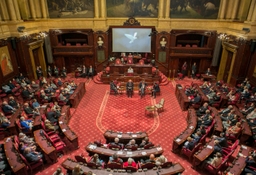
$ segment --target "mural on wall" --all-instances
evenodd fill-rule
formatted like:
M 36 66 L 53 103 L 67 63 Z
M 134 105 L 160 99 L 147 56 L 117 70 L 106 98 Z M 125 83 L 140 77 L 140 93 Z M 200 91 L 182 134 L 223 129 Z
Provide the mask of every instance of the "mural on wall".
M 220 4 L 220 0 L 171 0 L 170 7 L 170 17 L 173 18 L 183 18 L 202 19 L 217 19 Z
M 142 17 L 157 18 L 158 16 L 158 0 L 108 0 L 106 1 L 107 11 L 107 17 Z
M 94 16 L 94 0 L 47 0 L 49 13 L 50 18 L 93 18 Z
M 13 66 L 10 58 L 9 51 L 7 46 L 3 46 L 5 47 L 0 47 L 0 63 L 1 67 L 2 75 L 5 76 L 13 72 Z

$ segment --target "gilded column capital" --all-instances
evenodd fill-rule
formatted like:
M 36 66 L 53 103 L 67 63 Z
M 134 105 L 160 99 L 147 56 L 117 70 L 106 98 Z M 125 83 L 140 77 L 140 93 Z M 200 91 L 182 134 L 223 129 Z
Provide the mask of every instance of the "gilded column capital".
M 9 15 L 10 15 L 10 19 L 13 21 L 16 21 L 17 19 L 14 7 L 14 4 L 12 0 L 6 0 L 7 7 Z

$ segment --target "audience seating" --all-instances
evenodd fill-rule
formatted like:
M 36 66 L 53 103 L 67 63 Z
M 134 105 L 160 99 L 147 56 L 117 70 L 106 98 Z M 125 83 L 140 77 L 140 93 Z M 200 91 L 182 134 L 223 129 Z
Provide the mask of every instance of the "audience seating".
M 215 167 L 209 164 L 206 164 L 206 166 L 204 168 L 210 173 L 215 175 L 218 174 L 219 171 L 223 171 L 228 160 L 227 158 L 224 158 L 223 162 L 217 167 Z
M 81 162 L 85 164 L 86 163 L 87 163 L 86 159 L 82 156 L 78 155 L 76 155 L 74 156 L 77 162 Z
M 28 130 L 22 127 L 20 123 L 20 119 L 16 119 L 15 123 L 18 128 L 19 132 L 21 132 L 27 135 L 32 135 L 32 130 Z
M 190 150 L 184 147 L 181 149 L 181 154 L 183 154 L 188 157 L 190 161 L 192 160 L 193 156 L 195 153 L 196 152 L 201 148 L 202 144 L 200 143 L 199 143 L 192 149 L 194 150 Z
M 44 169 L 44 164 L 42 158 L 36 162 L 29 163 L 26 159 L 21 153 L 20 156 L 23 161 L 27 166 L 31 173 L 31 175 L 33 174 L 33 170 L 41 166 L 42 166 L 42 169 Z
M 108 162 L 107 167 L 107 168 L 114 169 L 122 169 L 123 167 L 121 163 L 112 162 Z
M 135 172 L 139 169 L 139 165 L 138 163 L 136 167 L 130 166 L 125 166 L 127 167 L 123 166 L 123 170 L 124 169 L 128 172 Z
M 47 133 L 44 132 L 44 134 L 47 140 L 49 140 L 54 147 L 55 147 L 57 153 L 58 152 L 62 152 L 64 155 L 64 149 L 66 148 L 66 144 L 59 138 L 55 137 L 54 138 L 50 138 Z

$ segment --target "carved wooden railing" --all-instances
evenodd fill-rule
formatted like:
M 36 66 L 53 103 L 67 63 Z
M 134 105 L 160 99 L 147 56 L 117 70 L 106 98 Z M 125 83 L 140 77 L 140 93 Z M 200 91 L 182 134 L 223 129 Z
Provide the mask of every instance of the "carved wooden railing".
M 195 47 L 170 47 L 170 56 L 178 56 L 187 55 L 204 56 L 211 57 L 213 52 L 213 49 L 211 48 Z
M 91 46 L 54 46 L 53 49 L 53 55 L 93 55 L 93 47 Z

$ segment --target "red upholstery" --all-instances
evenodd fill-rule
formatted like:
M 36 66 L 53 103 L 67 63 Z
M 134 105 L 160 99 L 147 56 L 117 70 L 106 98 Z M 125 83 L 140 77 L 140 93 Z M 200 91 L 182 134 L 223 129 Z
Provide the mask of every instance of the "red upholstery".
M 149 163 L 140 164 L 141 169 L 146 169 L 144 168 L 149 169 L 154 169 L 152 168 L 156 167 L 155 163 L 147 162 Z
M 86 159 L 83 157 L 79 155 L 76 155 L 74 156 L 77 162 L 87 163 Z
M 220 109 L 220 106 L 222 101 L 222 97 L 220 97 L 220 100 L 213 103 L 212 106 L 218 109 Z
M 221 164 L 217 167 L 215 167 L 209 164 L 205 164 L 207 165 L 204 167 L 210 174 L 216 174 L 214 175 L 218 174 L 219 171 L 222 171 L 225 166 L 225 164 L 226 164 L 228 159 L 226 157 Z
M 31 174 L 33 174 L 33 170 L 41 166 L 42 166 L 43 169 L 44 167 L 43 161 L 41 158 L 39 161 L 30 163 L 26 160 L 24 156 L 20 154 L 20 156 L 24 163 L 27 165 L 31 172 Z
M 136 172 L 138 170 L 139 166 L 139 164 L 136 164 L 136 167 L 130 166 L 123 166 L 123 170 L 124 169 L 128 172 Z
M 177 47 L 182 47 L 182 45 L 180 44 L 178 44 Z
M 183 79 L 183 74 L 181 73 L 179 73 L 177 74 L 179 79 Z
M 132 57 L 128 57 L 127 60 L 127 64 L 133 64 L 133 58 Z
M 193 44 L 192 47 L 199 47 L 197 45 Z
M 66 146 L 64 142 L 63 143 L 59 137 L 58 139 L 56 135 L 50 136 L 46 133 L 43 134 L 46 136 L 46 137 L 51 143 L 55 148 L 57 152 L 64 152 L 64 150 Z
M 144 65 L 144 60 L 142 58 L 140 61 L 139 59 L 139 64 L 142 65 Z
M 190 161 L 195 153 L 196 152 L 198 151 L 202 144 L 200 143 L 199 143 L 192 149 L 194 150 L 190 150 L 184 147 L 182 148 L 181 153 L 188 157 Z
M 107 167 L 107 168 L 114 169 L 122 169 L 123 167 L 121 163 L 112 162 L 108 162 Z

